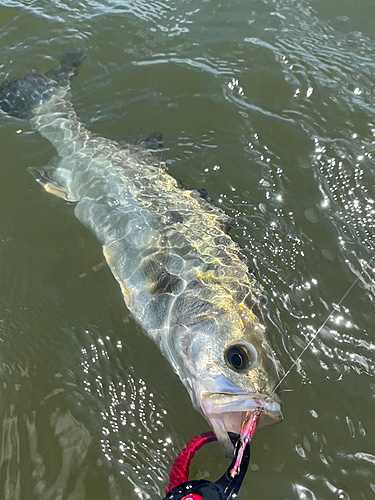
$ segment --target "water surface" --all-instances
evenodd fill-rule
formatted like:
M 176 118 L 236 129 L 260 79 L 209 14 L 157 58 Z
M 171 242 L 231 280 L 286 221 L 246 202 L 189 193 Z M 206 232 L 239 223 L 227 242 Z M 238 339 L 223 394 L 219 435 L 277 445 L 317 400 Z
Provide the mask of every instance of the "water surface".
M 252 447 L 252 465 L 238 498 L 371 500 L 375 498 L 375 355 L 375 222 L 375 75 L 375 3 L 369 0 L 206 1 L 82 0 L 3 0 L 0 9 L 0 79 L 19 77 L 32 67 L 42 72 L 58 65 L 59 52 L 84 45 L 88 55 L 72 87 L 72 100 L 82 121 L 94 132 L 125 143 L 157 131 L 164 132 L 164 158 L 172 174 L 191 188 L 206 188 L 211 198 L 239 223 L 232 236 L 242 245 L 252 268 L 269 295 L 267 325 L 281 363 L 286 371 L 331 312 L 328 322 L 283 384 L 284 423 L 258 431 Z M 7 500 L 89 500 L 155 499 L 163 495 L 173 461 L 186 441 L 209 428 L 203 418 L 193 410 L 188 396 L 169 365 L 127 312 L 118 285 L 106 266 L 97 240 L 73 216 L 73 206 L 46 194 L 35 182 L 26 168 L 45 165 L 56 155 L 51 145 L 22 122 L 0 116 L 0 402 L 1 443 L 0 454 L 0 498 Z M 198 454 L 191 467 L 191 477 L 216 479 L 229 464 L 218 445 L 212 444 Z M 339 302 L 357 279 L 349 294 Z

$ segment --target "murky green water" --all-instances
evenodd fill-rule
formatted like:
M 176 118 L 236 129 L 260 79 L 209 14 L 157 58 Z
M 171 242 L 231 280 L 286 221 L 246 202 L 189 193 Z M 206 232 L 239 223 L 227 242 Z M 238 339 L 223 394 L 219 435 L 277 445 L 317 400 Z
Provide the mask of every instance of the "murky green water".
M 245 249 L 250 264 L 269 294 L 268 328 L 285 371 L 333 309 L 331 318 L 283 385 L 284 423 L 258 431 L 252 447 L 252 465 L 241 492 L 240 499 L 334 499 L 369 500 L 375 498 L 375 355 L 375 258 L 375 166 L 375 3 L 371 0 L 198 1 L 90 0 L 2 0 L 0 10 L 1 79 L 22 76 L 28 68 L 44 71 L 57 64 L 59 51 L 85 45 L 89 54 L 73 86 L 73 101 L 80 117 L 95 133 L 126 142 L 162 130 L 170 172 L 192 188 L 206 188 L 211 198 L 239 222 L 232 235 Z M 128 314 L 118 286 L 103 260 L 100 245 L 73 216 L 73 207 L 45 193 L 27 172 L 27 167 L 45 165 L 54 155 L 54 149 L 37 134 L 30 133 L 26 123 L 0 116 L 0 418 L 2 433 L 0 453 L 0 499 L 91 500 L 155 499 L 163 493 L 174 458 L 189 438 L 209 429 L 203 418 L 193 410 L 187 394 L 163 357 Z M 218 444 L 201 451 L 192 464 L 192 476 L 216 479 L 228 465 Z M 340 306 L 339 301 L 356 278 L 360 278 Z

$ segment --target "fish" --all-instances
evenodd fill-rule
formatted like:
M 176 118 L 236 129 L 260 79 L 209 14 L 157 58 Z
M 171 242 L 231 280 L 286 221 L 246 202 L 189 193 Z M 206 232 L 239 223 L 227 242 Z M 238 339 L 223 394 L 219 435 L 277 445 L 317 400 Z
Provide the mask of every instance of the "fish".
M 248 268 L 247 260 L 240 247 L 227 233 L 232 220 L 203 193 L 183 188 L 168 172 L 164 163 L 147 147 L 139 143 L 120 144 L 113 140 L 96 135 L 86 128 L 77 116 L 69 97 L 71 79 L 76 75 L 86 55 L 82 47 L 62 54 L 58 68 L 41 75 L 34 70 L 28 73 L 24 79 L 5 81 L 0 88 L 0 107 L 6 115 L 31 122 L 31 128 L 50 141 L 59 155 L 48 166 L 30 171 L 46 191 L 75 205 L 74 214 L 99 240 L 106 260 L 121 289 L 126 306 L 135 320 L 156 344 L 188 391 L 193 405 L 207 420 L 228 457 L 233 457 L 234 451 L 228 432 L 240 433 L 248 412 L 261 411 L 259 427 L 282 422 L 281 400 L 278 393 L 279 365 L 271 345 L 263 314 L 264 291 Z

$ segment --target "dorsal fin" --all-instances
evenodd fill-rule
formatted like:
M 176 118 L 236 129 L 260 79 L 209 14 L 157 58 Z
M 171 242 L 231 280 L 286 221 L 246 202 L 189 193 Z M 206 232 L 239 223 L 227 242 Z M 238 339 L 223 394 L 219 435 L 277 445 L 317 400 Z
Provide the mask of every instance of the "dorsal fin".
M 162 140 L 163 134 L 159 132 L 155 132 L 144 138 L 140 138 L 134 141 L 133 142 L 134 145 L 142 147 L 147 150 L 156 151 L 163 148 L 163 145 Z

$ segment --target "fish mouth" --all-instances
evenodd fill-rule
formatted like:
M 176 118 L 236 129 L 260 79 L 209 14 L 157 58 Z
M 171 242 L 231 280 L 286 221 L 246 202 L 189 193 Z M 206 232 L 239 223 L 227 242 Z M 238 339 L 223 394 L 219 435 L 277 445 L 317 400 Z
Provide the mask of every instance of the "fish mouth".
M 261 411 L 260 421 L 259 419 L 258 427 L 270 425 L 281 422 L 283 418 L 281 410 L 281 404 L 277 396 L 272 397 L 256 394 L 233 394 L 211 393 L 206 392 L 202 394 L 202 410 L 204 415 L 210 424 L 217 438 L 228 457 L 233 458 L 234 452 L 234 447 L 228 435 L 228 432 L 240 434 L 242 426 L 248 412 Z

